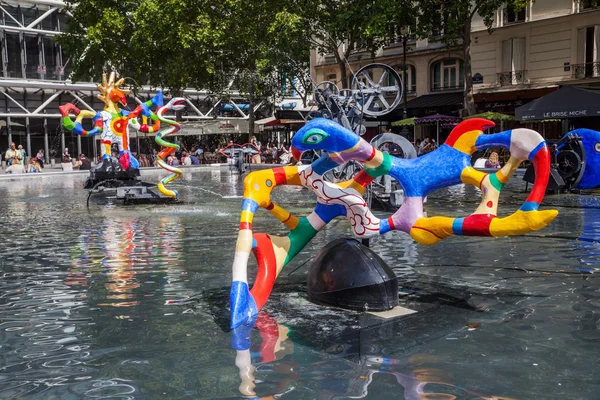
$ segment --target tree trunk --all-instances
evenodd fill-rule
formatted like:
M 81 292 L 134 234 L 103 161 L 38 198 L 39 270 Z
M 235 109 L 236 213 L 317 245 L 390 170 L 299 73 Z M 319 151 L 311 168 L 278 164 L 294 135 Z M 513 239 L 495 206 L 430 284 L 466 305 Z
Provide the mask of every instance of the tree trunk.
M 476 114 L 476 112 L 473 94 L 472 72 L 471 63 L 471 55 L 470 51 L 471 43 L 471 19 L 467 19 L 463 27 L 463 46 L 464 68 L 464 78 L 465 82 L 464 93 L 464 100 L 463 117 L 464 117 Z
M 342 84 L 342 88 L 345 89 L 349 87 L 345 61 L 343 60 L 338 60 L 338 65 L 340 69 L 340 77 Z
M 249 123 L 249 127 L 248 134 L 249 132 L 248 142 L 250 142 L 252 137 L 254 134 L 254 122 L 255 118 L 254 111 L 254 71 L 250 71 L 249 84 L 249 105 L 248 109 Z

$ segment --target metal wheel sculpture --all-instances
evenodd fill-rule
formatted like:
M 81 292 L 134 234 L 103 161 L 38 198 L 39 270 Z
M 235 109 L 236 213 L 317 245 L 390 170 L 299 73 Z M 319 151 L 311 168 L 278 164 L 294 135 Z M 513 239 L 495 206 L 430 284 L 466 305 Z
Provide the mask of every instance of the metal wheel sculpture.
M 314 117 L 321 117 L 335 121 L 347 129 L 362 137 L 366 131 L 366 127 L 362 124 L 365 117 L 377 118 L 392 112 L 402 100 L 402 83 L 398 74 L 394 69 L 384 64 L 373 63 L 360 68 L 355 74 L 350 89 L 339 89 L 335 83 L 327 81 L 322 82 L 316 85 L 314 99 L 319 111 L 313 114 Z M 352 163 L 334 169 L 326 175 L 327 180 L 336 181 L 348 180 L 360 171 L 361 167 Z M 376 83 L 373 77 L 378 77 Z
M 315 89 L 314 99 L 318 109 L 314 116 L 327 118 L 335 121 L 346 128 L 358 134 L 364 134 L 365 129 L 362 125 L 364 117 L 379 117 L 387 114 L 394 110 L 400 102 L 402 97 L 402 83 L 398 74 L 395 70 L 384 64 L 370 64 L 363 67 L 356 72 L 350 89 L 339 89 L 335 83 L 327 81 L 319 83 Z M 376 83 L 372 77 L 379 76 Z
M 384 64 L 373 63 L 366 66 L 360 69 L 356 73 L 352 83 L 352 91 L 356 94 L 360 94 L 360 98 L 355 97 L 355 101 L 361 105 L 358 109 L 364 114 L 371 117 L 376 117 L 385 115 L 396 109 L 402 98 L 402 83 L 398 74 L 394 69 Z M 372 77 L 380 76 L 376 83 Z

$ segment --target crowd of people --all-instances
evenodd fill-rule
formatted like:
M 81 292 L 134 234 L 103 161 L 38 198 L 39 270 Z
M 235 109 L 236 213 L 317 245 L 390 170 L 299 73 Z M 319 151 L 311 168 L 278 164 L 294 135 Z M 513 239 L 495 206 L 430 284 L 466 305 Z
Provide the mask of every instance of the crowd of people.
M 6 173 L 34 173 L 43 171 L 44 163 L 44 151 L 40 149 L 36 156 L 31 158 L 27 161 L 27 155 L 22 145 L 17 145 L 12 141 L 4 154 L 4 161 L 6 161 Z
M 166 160 L 167 164 L 174 166 L 190 166 L 208 163 L 223 163 L 235 153 L 223 151 L 230 147 L 241 147 L 233 137 L 226 142 L 218 141 L 213 136 L 213 147 L 203 142 L 197 142 L 188 149 L 183 144 L 181 149 L 169 155 Z M 27 160 L 27 155 L 22 145 L 17 145 L 12 141 L 9 147 L 4 153 L 2 158 L 6 163 L 5 173 L 34 173 L 43 171 L 45 157 L 44 150 L 40 149 L 36 155 Z M 253 135 L 248 143 L 257 150 L 248 156 L 248 161 L 255 164 L 265 163 L 272 164 L 289 164 L 293 162 L 290 147 L 286 141 L 280 144 L 270 141 L 262 143 Z M 72 164 L 68 169 L 91 170 L 93 165 L 91 160 L 83 154 L 73 159 L 69 153 L 69 149 L 65 148 L 62 155 L 62 166 Z M 419 157 L 436 150 L 438 146 L 435 139 L 428 136 L 421 141 L 415 140 L 413 144 Z M 158 150 L 153 148 L 150 152 L 135 153 L 141 167 L 157 166 Z M 498 153 L 492 152 L 486 162 L 485 168 L 501 168 Z M 116 145 L 112 150 L 112 156 L 117 159 L 119 153 Z M 391 154 L 395 152 L 393 148 L 384 149 Z M 95 163 L 101 163 L 100 155 Z M 209 151 L 207 147 L 212 147 L 213 151 Z

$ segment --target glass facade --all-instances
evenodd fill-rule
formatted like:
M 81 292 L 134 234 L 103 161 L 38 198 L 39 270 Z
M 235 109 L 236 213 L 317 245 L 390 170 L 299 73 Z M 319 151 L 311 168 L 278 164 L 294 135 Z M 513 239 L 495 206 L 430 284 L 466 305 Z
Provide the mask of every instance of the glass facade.
M 10 28 L 0 31 L 0 37 L 2 56 L 4 66 L 0 71 L 3 78 L 18 78 L 52 80 L 67 80 L 72 69 L 70 58 L 58 44 L 53 41 L 54 34 L 47 32 L 36 32 L 32 29 L 47 31 L 53 31 L 58 33 L 66 28 L 66 14 L 57 11 L 47 16 L 28 31 L 21 29 L 17 31 L 11 31 Z M 2 4 L 4 11 L 0 10 L 0 22 L 7 27 L 27 26 L 34 22 L 48 10 L 48 6 L 22 5 L 17 6 Z

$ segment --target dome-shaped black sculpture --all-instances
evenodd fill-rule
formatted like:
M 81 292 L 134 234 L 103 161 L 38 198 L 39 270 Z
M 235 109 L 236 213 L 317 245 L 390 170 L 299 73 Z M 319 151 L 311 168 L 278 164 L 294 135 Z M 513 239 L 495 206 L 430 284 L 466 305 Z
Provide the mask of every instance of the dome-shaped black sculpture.
M 355 239 L 338 239 L 331 242 L 319 252 L 314 260 L 308 273 L 308 296 L 309 300 L 348 309 L 363 311 L 382 311 L 391 309 L 398 305 L 398 285 L 397 278 L 391 269 L 378 255 Z

